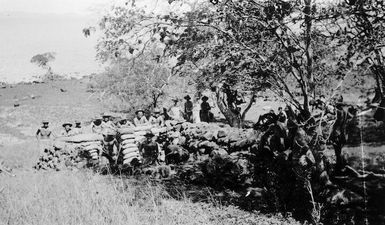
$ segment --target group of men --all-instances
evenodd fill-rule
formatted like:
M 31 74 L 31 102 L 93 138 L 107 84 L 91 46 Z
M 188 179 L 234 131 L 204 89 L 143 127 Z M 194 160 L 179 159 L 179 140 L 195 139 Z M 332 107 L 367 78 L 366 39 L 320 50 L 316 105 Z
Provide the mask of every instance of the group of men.
M 62 124 L 63 129 L 61 131 L 58 136 L 71 136 L 83 133 L 83 129 L 80 121 L 76 121 L 75 120 L 74 125 L 72 123 L 66 122 Z M 49 121 L 44 120 L 42 123 L 42 126 L 37 130 L 36 135 L 37 139 L 42 140 L 46 139 L 50 139 L 54 136 L 55 136 L 52 131 L 49 127 Z

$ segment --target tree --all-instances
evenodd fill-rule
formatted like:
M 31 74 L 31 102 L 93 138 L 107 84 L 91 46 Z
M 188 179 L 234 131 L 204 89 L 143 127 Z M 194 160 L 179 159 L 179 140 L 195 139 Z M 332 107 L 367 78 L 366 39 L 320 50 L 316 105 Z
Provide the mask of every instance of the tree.
M 140 108 L 154 108 L 158 107 L 159 100 L 165 93 L 165 88 L 170 82 L 171 72 L 165 61 L 158 57 L 160 53 L 156 48 L 153 48 L 144 52 L 134 60 L 122 58 L 114 61 L 104 74 L 103 74 L 96 79 L 97 83 L 96 87 L 107 96 L 115 96 L 129 106 L 129 110 L 134 110 Z
M 327 27 L 334 39 L 338 39 L 340 45 L 345 45 L 349 56 L 349 67 L 360 67 L 364 69 L 370 68 L 370 69 L 376 80 L 377 84 L 377 92 L 383 99 L 385 88 L 385 64 L 384 60 L 385 48 L 385 31 L 385 3 L 382 1 L 368 0 L 370 1 L 352 0 L 348 0 L 344 1 L 340 1 L 328 12 L 329 16 L 333 18 L 333 22 L 328 24 Z
M 50 65 L 50 61 L 51 62 L 55 60 L 56 53 L 54 52 L 47 52 L 45 53 L 36 55 L 31 58 L 30 62 L 35 64 L 40 67 L 47 70 L 47 75 L 51 75 L 52 73 L 52 69 Z

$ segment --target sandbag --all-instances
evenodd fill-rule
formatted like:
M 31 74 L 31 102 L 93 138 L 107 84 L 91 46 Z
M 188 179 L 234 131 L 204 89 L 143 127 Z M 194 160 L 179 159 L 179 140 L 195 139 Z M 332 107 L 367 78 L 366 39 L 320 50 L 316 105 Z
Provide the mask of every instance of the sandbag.
M 136 149 L 134 148 L 130 148 L 128 149 L 124 149 L 123 152 L 124 155 L 132 153 L 139 153 L 139 151 L 136 147 Z
M 124 134 L 126 135 L 122 135 L 121 138 L 123 140 L 134 139 L 138 136 L 134 134 Z
M 136 131 L 135 134 L 137 136 L 144 136 L 145 135 L 147 131 Z
M 123 141 L 122 141 L 121 145 L 131 144 L 135 144 L 135 139 L 127 139 Z
M 132 160 L 136 158 L 135 156 L 135 158 L 131 158 L 127 159 L 124 160 L 123 163 L 124 164 L 128 165 L 131 164 Z M 137 158 L 138 160 L 140 159 L 138 158 Z
M 118 129 L 118 133 L 123 134 L 121 135 L 128 134 L 133 134 L 135 130 L 134 131 L 134 127 L 127 127 L 125 128 L 120 128 Z
M 53 142 L 53 147 L 59 149 L 64 149 L 66 147 L 66 143 L 62 141 L 56 140 Z
M 91 154 L 95 154 L 96 153 L 97 155 L 98 150 L 96 149 L 91 149 L 93 150 L 89 150 L 90 155 Z
M 135 158 L 139 158 L 141 156 L 139 154 L 134 152 L 134 153 L 127 154 L 123 156 L 124 161 L 126 159 L 130 159 L 131 157 L 131 159 Z
M 78 143 L 94 141 L 101 141 L 103 140 L 103 136 L 101 134 L 88 133 L 84 134 L 79 134 L 74 136 L 66 137 L 60 137 L 55 140 L 61 141 L 74 143 Z
M 133 148 L 137 148 L 139 147 L 135 144 L 131 144 L 127 143 L 128 144 L 122 145 L 123 150 L 124 149 Z
M 81 147 L 86 147 L 92 145 L 101 145 L 102 142 L 100 141 L 92 141 L 90 142 L 84 142 L 77 144 Z
M 134 131 L 136 132 L 140 131 L 144 131 L 151 130 L 151 128 L 154 126 L 150 125 L 144 125 L 140 126 L 134 127 Z
M 95 145 L 91 145 L 84 147 L 83 148 L 83 149 L 89 151 L 89 150 L 98 149 L 102 149 L 102 146 L 101 145 L 93 144 Z
M 166 133 L 167 132 L 167 128 L 165 127 L 161 127 L 163 128 L 153 128 L 152 127 L 151 132 L 155 134 Z

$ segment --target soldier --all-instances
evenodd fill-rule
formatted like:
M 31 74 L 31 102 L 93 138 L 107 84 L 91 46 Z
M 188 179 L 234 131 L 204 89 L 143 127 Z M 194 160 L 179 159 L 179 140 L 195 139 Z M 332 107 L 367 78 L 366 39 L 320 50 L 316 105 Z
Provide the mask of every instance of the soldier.
M 76 122 L 75 120 L 75 126 L 72 130 L 72 131 L 74 135 L 78 134 L 82 134 L 83 132 L 82 125 L 81 127 L 81 122 L 77 120 Z
M 136 116 L 134 119 L 134 125 L 136 126 L 140 126 L 148 124 L 148 121 L 144 115 L 144 110 L 140 109 L 135 112 Z
M 208 101 L 208 97 L 207 96 L 203 96 L 202 99 L 203 102 L 201 104 L 200 116 L 200 120 L 203 122 L 210 122 L 210 116 L 211 118 L 210 113 L 211 107 L 207 101 Z
M 39 128 L 36 133 L 36 138 L 39 140 L 46 139 L 50 139 L 52 135 L 52 131 L 49 128 L 49 122 L 47 121 L 42 121 L 42 127 Z
M 164 125 L 164 120 L 163 115 L 160 114 L 160 109 L 155 109 L 154 112 L 153 117 L 152 115 L 149 119 L 149 123 L 152 125 L 163 127 Z
M 120 128 L 132 127 L 134 126 L 130 121 L 129 122 L 127 118 L 123 118 L 118 122 L 117 127 Z
M 112 116 L 108 114 L 103 114 L 102 116 L 103 120 L 101 125 L 102 129 L 110 129 L 115 130 L 116 128 L 115 124 L 113 123 L 111 119 L 112 119 Z
M 61 131 L 60 136 L 69 137 L 67 136 L 72 136 L 73 134 L 72 128 L 72 124 L 67 122 L 65 123 L 63 123 L 62 126 L 64 129 Z
M 173 120 L 181 121 L 185 120 L 183 118 L 183 113 L 179 105 L 178 104 L 179 100 L 178 98 L 174 98 L 171 100 L 175 103 L 173 105 L 169 110 L 169 114 Z
M 158 143 L 156 143 L 153 137 L 154 137 L 154 135 L 151 131 L 147 131 L 145 135 L 146 139 L 146 140 L 141 143 L 139 147 L 139 151 L 141 155 L 143 158 L 143 165 L 145 166 L 154 165 L 158 164 L 158 155 L 160 151 L 159 152 L 159 147 Z
M 38 146 L 40 153 L 44 152 L 44 149 L 49 148 L 49 147 L 51 144 L 51 137 L 53 136 L 52 132 L 49 127 L 49 122 L 47 121 L 42 121 L 42 127 L 39 128 L 36 133 L 36 137 L 38 141 Z
M 102 124 L 102 120 L 99 118 L 95 118 L 92 123 L 91 128 L 92 132 L 95 133 L 102 134 L 102 131 L 103 129 L 101 125 Z
M 193 121 L 193 103 L 191 101 L 191 97 L 188 95 L 183 98 L 186 100 L 186 101 L 184 105 L 184 117 L 186 121 L 192 123 Z

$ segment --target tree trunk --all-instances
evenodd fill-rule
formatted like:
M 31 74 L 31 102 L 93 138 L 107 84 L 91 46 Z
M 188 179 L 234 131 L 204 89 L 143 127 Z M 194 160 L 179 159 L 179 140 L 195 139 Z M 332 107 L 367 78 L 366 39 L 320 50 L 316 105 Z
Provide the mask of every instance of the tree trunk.
M 227 98 L 226 93 L 222 92 L 219 88 L 217 88 L 216 93 L 216 98 L 218 107 L 230 126 L 233 127 L 241 128 L 243 126 L 243 122 L 244 122 L 241 117 L 240 113 L 235 112 L 235 109 L 230 108 L 226 103 L 227 102 Z

